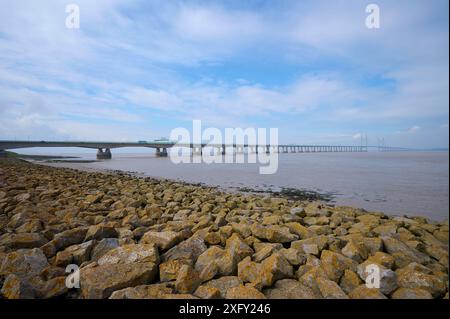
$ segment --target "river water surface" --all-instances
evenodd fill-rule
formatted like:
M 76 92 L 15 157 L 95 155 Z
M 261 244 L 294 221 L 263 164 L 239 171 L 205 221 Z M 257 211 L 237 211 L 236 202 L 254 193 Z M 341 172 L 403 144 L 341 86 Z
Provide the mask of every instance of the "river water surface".
M 379 152 L 357 153 L 307 153 L 279 154 L 278 173 L 271 175 L 259 175 L 259 164 L 175 164 L 168 158 L 159 158 L 149 153 L 129 153 L 125 150 L 114 151 L 112 160 L 98 161 L 90 163 L 56 163 L 51 165 L 86 169 L 131 171 L 148 176 L 219 186 L 226 189 L 236 189 L 246 187 L 261 190 L 271 189 L 275 190 L 285 187 L 317 191 L 323 193 L 332 193 L 334 197 L 333 202 L 339 205 L 346 205 L 364 208 L 368 210 L 380 211 L 393 215 L 411 215 L 426 216 L 433 220 L 441 221 L 449 218 L 449 152 Z M 95 159 L 95 150 L 89 153 L 79 154 L 58 152 L 58 154 L 79 156 L 84 160 Z M 25 153 L 34 154 L 33 150 L 29 149 Z

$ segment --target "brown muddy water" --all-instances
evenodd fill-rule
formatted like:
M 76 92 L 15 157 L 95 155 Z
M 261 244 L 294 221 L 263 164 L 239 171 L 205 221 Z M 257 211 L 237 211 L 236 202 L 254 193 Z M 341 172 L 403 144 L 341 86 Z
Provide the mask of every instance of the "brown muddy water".
M 131 171 L 140 175 L 213 185 L 229 190 L 252 189 L 259 191 L 275 191 L 285 188 L 291 188 L 314 191 L 332 196 L 332 202 L 338 205 L 345 205 L 359 207 L 373 211 L 381 211 L 391 215 L 410 215 L 425 216 L 433 220 L 440 221 L 449 219 L 449 152 L 391 152 L 345 153 L 309 153 L 279 154 L 277 173 L 272 175 L 260 175 L 258 169 L 260 164 L 175 164 L 168 158 L 158 158 L 149 150 L 145 153 L 137 153 L 132 149 L 112 150 L 113 156 L 112 160 L 95 161 L 96 150 L 81 154 L 70 152 L 65 153 L 54 149 L 52 153 L 60 155 L 80 156 L 80 159 L 92 162 L 62 163 L 49 163 L 48 165 L 92 170 L 112 170 Z M 29 149 L 20 153 L 33 154 L 33 150 Z

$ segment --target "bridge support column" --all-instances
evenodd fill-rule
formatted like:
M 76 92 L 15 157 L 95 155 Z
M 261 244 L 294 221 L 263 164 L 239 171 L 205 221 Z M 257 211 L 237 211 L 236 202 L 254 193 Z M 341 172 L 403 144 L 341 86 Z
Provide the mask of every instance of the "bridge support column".
M 112 156 L 111 152 L 109 148 L 107 148 L 104 150 L 101 148 L 99 148 L 97 154 L 97 159 L 111 159 L 112 157 Z
M 201 156 L 203 151 L 201 146 L 194 146 L 190 149 L 192 149 L 192 155 L 199 155 Z
M 162 148 L 162 151 L 161 148 L 156 148 L 156 156 L 159 157 L 167 157 L 168 155 L 167 148 Z

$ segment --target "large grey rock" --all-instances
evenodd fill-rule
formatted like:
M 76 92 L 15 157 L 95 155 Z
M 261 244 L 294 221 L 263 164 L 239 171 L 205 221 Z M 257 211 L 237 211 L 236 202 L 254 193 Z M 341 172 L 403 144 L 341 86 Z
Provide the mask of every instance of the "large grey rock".
M 178 243 L 184 239 L 181 233 L 172 231 L 164 231 L 160 232 L 152 231 L 147 231 L 143 236 L 140 241 L 142 243 L 152 243 L 161 249 L 164 250 L 171 248 Z
M 266 289 L 263 292 L 265 296 L 269 299 L 316 299 L 317 297 L 312 290 L 308 287 L 300 283 L 299 281 L 291 279 L 285 279 L 277 281 L 272 288 Z
M 201 254 L 207 250 L 207 246 L 205 245 L 204 241 L 201 237 L 197 236 L 193 236 L 170 249 L 162 255 L 162 260 L 165 261 L 179 259 L 183 259 L 190 260 L 194 263 Z
M 144 262 L 140 263 L 112 264 L 107 264 L 99 266 L 81 268 L 80 273 L 80 280 L 82 296 L 86 299 L 99 299 L 108 298 L 114 291 L 126 288 L 150 283 L 154 278 L 157 272 L 157 265 L 151 262 Z
M 203 284 L 206 286 L 213 287 L 219 289 L 222 298 L 225 298 L 228 289 L 242 285 L 242 282 L 238 277 L 234 276 L 224 276 L 222 277 L 217 279 L 211 280 Z
M 141 262 L 151 262 L 159 265 L 159 256 L 157 248 L 152 244 L 129 244 L 127 245 L 120 246 L 109 251 L 100 258 L 99 258 L 97 262 L 99 265 L 114 264 L 125 264 Z
M 101 257 L 106 253 L 111 250 L 118 247 L 119 245 L 119 240 L 116 238 L 104 238 L 94 247 L 91 253 L 91 259 L 94 261 L 98 260 Z
M 49 265 L 46 257 L 43 253 L 41 249 L 37 248 L 32 249 L 21 249 L 7 254 L 5 259 L 1 262 L 0 269 L 0 275 L 4 275 L 14 274 L 20 277 L 29 277 L 38 275 Z
M 130 287 L 115 291 L 111 294 L 110 299 L 161 299 L 165 295 L 173 293 L 173 289 L 169 287 L 164 282 L 163 284 L 159 284 L 143 285 L 134 287 Z
M 0 241 L 0 246 L 4 246 L 12 250 L 18 249 L 37 248 L 42 246 L 49 241 L 40 233 L 20 233 L 18 234 L 9 234 L 4 238 Z

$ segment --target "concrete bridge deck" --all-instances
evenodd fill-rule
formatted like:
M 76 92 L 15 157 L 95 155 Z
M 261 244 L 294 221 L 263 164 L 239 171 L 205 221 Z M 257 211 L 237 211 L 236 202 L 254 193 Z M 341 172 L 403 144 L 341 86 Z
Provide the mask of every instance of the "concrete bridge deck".
M 112 158 L 111 149 L 115 148 L 132 147 L 144 147 L 156 149 L 156 156 L 168 156 L 167 149 L 173 147 L 181 147 L 190 148 L 193 155 L 201 155 L 204 148 L 209 148 L 216 149 L 218 153 L 224 155 L 231 152 L 236 153 L 252 152 L 256 153 L 260 152 L 273 153 L 271 152 L 282 153 L 303 153 L 326 152 L 367 152 L 370 147 L 376 148 L 373 146 L 335 145 L 268 145 L 244 144 L 212 144 L 208 143 L 196 144 L 191 143 L 189 144 L 177 143 L 170 141 L 157 141 L 125 142 L 89 141 L 32 141 L 0 140 L 0 156 L 5 153 L 5 150 L 12 149 L 38 147 L 76 147 L 97 149 L 97 158 L 102 159 L 107 159 Z M 383 147 L 385 148 L 375 147 L 382 151 L 407 150 L 401 148 Z

